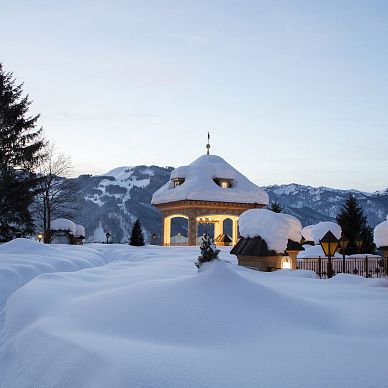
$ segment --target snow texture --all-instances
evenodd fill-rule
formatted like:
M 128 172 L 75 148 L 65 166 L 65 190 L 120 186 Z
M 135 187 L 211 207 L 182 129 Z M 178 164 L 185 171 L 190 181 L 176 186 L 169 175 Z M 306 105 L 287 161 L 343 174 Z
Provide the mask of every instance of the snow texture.
M 288 239 L 298 242 L 301 240 L 301 224 L 299 220 L 289 214 L 278 213 L 265 209 L 251 209 L 241 214 L 239 221 L 239 228 L 241 236 L 248 238 L 249 237 L 255 237 L 259 236 L 266 241 L 268 249 L 276 251 L 278 253 L 284 253 L 287 247 Z
M 77 228 L 75 223 L 70 220 L 62 218 L 60 218 L 51 222 L 51 230 L 60 231 L 67 231 L 71 234 L 76 236 L 76 232 Z
M 156 387 L 160 388 L 197 387 L 384 387 L 388 379 L 386 364 L 388 341 L 388 291 L 386 279 L 365 279 L 350 275 L 338 275 L 330 280 L 316 280 L 314 272 L 285 270 L 272 273 L 262 273 L 237 266 L 228 249 L 222 249 L 221 256 L 233 261 L 231 265 L 221 261 L 206 264 L 198 274 L 194 265 L 199 247 L 132 247 L 128 245 L 95 244 L 75 247 L 69 245 L 50 247 L 23 239 L 0 246 L 0 274 L 5 261 L 19 281 L 3 306 L 0 322 L 2 337 L 0 344 L 0 386 L 8 388 L 33 387 L 77 387 L 92 388 Z
M 152 200 L 152 204 L 158 204 L 186 200 L 198 200 L 243 203 L 254 203 L 267 205 L 269 201 L 268 194 L 253 183 L 226 162 L 221 157 L 214 155 L 203 155 L 187 166 L 182 166 L 177 168 L 171 172 L 171 180 L 154 193 Z M 232 186 L 229 188 L 223 188 L 214 182 L 214 178 L 223 178 L 232 180 Z M 173 178 L 181 178 L 186 179 L 184 183 L 174 188 Z
M 313 225 L 309 225 L 303 228 L 301 232 L 302 235 L 305 240 L 314 242 L 314 244 L 319 244 L 320 241 L 329 230 L 332 232 L 337 239 L 341 238 L 342 231 L 340 226 L 336 223 L 328 221 L 323 222 Z
M 388 247 L 388 217 L 387 215 L 387 220 L 377 225 L 374 229 L 374 241 L 377 247 Z
M 365 279 L 350 275 L 335 276 L 332 280 L 316 280 L 314 272 L 285 270 L 272 273 L 262 273 L 237 266 L 227 247 L 222 249 L 221 257 L 233 261 L 231 265 L 220 260 L 206 264 L 198 274 L 194 265 L 199 247 L 132 247 L 128 245 L 92 244 L 85 246 L 48 246 L 27 240 L 17 240 L 0 246 L 0 274 L 5 269 L 14 273 L 15 284 L 8 283 L 10 289 L 4 300 L 0 323 L 2 338 L 0 345 L 0 386 L 8 388 L 31 387 L 77 387 L 92 388 L 156 387 L 160 388 L 197 387 L 384 387 L 388 378 L 386 360 L 388 344 L 388 289 L 386 279 Z

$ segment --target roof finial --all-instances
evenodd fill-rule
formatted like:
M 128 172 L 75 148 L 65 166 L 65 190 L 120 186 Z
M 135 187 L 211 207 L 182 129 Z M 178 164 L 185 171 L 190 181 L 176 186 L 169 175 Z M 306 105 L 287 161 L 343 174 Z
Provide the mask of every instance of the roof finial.
M 207 150 L 207 155 L 209 155 L 210 145 L 210 134 L 208 131 L 208 142 L 206 146 Z

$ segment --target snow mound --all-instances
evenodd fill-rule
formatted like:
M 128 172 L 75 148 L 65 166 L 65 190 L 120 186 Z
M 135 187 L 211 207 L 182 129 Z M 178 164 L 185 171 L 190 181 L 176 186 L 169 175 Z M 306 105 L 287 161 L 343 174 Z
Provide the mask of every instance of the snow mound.
M 76 231 L 75 236 L 80 237 L 85 237 L 85 229 L 82 225 L 76 224 Z
M 374 229 L 374 242 L 378 248 L 383 247 L 387 247 L 388 245 L 388 215 L 387 217 L 387 221 L 385 221 L 377 225 Z
M 314 225 L 313 224 L 312 233 L 313 240 L 315 244 L 319 244 L 320 241 L 328 231 L 331 231 L 337 239 L 341 238 L 342 231 L 340 226 L 336 223 L 328 221 L 324 221 L 326 222 L 319 222 L 318 224 Z
M 267 205 L 269 201 L 268 194 L 253 183 L 226 162 L 221 157 L 214 155 L 203 155 L 187 166 L 181 166 L 171 172 L 171 180 L 154 193 L 152 199 L 152 204 L 158 204 L 178 201 L 183 200 L 202 200 L 241 203 L 255 203 Z M 217 178 L 233 180 L 231 188 L 222 188 L 213 180 Z M 173 178 L 181 178 L 185 180 L 184 183 L 174 188 Z
M 51 222 L 51 230 L 60 231 L 67 231 L 75 236 L 77 228 L 75 223 L 70 220 L 62 218 L 60 218 Z
M 321 257 L 322 258 L 326 258 L 326 256 L 323 251 L 321 245 L 316 245 L 314 246 L 305 246 L 304 245 L 305 249 L 304 251 L 300 251 L 297 256 L 298 259 L 309 258 L 317 258 Z M 332 257 L 338 258 L 342 258 L 342 255 L 336 252 Z
M 239 228 L 241 236 L 246 238 L 259 236 L 266 241 L 268 249 L 276 251 L 278 253 L 282 253 L 287 249 L 288 239 L 299 242 L 301 238 L 301 222 L 291 215 L 280 213 L 276 213 L 267 209 L 251 209 L 241 214 L 239 218 Z
M 16 239 L 7 243 L 0 245 L 0 307 L 4 304 L 7 299 L 12 293 L 35 277 L 41 274 L 62 271 L 77 271 L 84 268 L 103 265 L 108 262 L 107 258 L 101 253 L 93 249 L 80 246 L 72 246 L 48 245 L 31 240 L 25 239 Z
M 336 238 L 340 239 L 342 232 L 341 227 L 336 223 L 328 221 L 323 222 L 313 225 L 308 225 L 302 229 L 301 233 L 305 241 L 312 241 L 316 244 L 318 244 L 325 234 L 330 230 L 334 234 Z
M 4 329 L 6 337 L 10 339 L 5 348 L 5 354 L 18 354 L 18 367 L 5 363 L 6 376 L 4 383 L 23 384 L 30 376 L 23 376 L 24 366 L 33 371 L 38 382 L 44 380 L 47 386 L 80 386 L 97 387 L 116 386 L 146 386 L 143 372 L 151 375 L 156 366 L 147 362 L 149 351 L 159 362 L 172 354 L 199 355 L 210 350 L 221 352 L 226 348 L 239 348 L 250 345 L 253 340 L 259 343 L 263 333 L 281 333 L 285 328 L 290 331 L 322 330 L 329 333 L 332 329 L 334 320 L 329 310 L 302 299 L 286 295 L 238 275 L 223 262 L 218 261 L 207 264 L 203 271 L 185 278 L 158 280 L 134 283 L 125 286 L 112 284 L 97 292 L 89 289 L 93 281 L 87 273 L 67 274 L 47 274 L 28 284 L 13 295 L 7 307 Z M 39 342 L 39 357 L 31 351 Z M 172 386 L 160 381 L 155 386 Z M 174 378 L 174 370 L 165 371 Z M 133 366 L 129 368 L 123 367 L 123 363 Z M 51 357 L 56 348 L 55 360 Z M 153 372 L 160 376 L 160 369 Z
M 302 227 L 301 233 L 305 241 L 314 241 L 312 231 L 314 225 L 308 225 L 303 228 Z

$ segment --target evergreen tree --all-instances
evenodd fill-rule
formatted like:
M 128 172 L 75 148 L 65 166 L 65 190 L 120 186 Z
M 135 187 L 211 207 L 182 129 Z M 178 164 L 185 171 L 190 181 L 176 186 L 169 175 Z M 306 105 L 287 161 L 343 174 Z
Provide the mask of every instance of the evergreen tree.
M 269 210 L 270 210 L 276 213 L 284 213 L 284 208 L 281 204 L 277 202 L 273 202 L 270 207 Z
M 195 264 L 198 269 L 200 268 L 203 263 L 212 261 L 213 260 L 218 259 L 218 255 L 220 251 L 220 250 L 217 249 L 213 239 L 205 232 L 203 235 L 202 240 L 201 247 L 200 245 L 201 256 L 199 256 L 197 261 Z
M 356 243 L 356 240 L 360 239 L 364 241 L 361 249 L 361 253 L 373 253 L 375 250 L 375 246 L 373 243 L 373 232 L 367 223 L 367 219 L 362 208 L 354 195 L 350 194 L 341 209 L 336 218 L 337 223 L 341 226 L 342 232 L 349 241 L 348 246 L 346 250 L 346 254 L 350 254 L 359 253 Z
M 137 219 L 133 225 L 131 235 L 129 244 L 133 246 L 143 246 L 145 245 L 144 240 L 144 238 L 140 221 Z
M 38 129 L 36 127 L 39 115 L 29 116 L 28 111 L 31 103 L 27 96 L 23 97 L 22 84 L 17 85 L 11 73 L 4 71 L 0 62 L 0 241 L 7 241 L 15 237 L 24 236 L 33 232 L 33 226 L 31 216 L 28 209 L 33 200 L 35 188 L 38 182 L 34 169 L 40 162 L 43 156 L 42 151 L 45 145 L 42 136 L 42 128 Z

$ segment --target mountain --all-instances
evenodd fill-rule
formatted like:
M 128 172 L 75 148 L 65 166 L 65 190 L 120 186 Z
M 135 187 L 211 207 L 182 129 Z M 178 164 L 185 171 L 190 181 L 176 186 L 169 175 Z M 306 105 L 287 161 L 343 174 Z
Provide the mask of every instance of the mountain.
M 160 212 L 151 205 L 152 194 L 168 180 L 173 167 L 145 166 L 135 166 L 133 167 L 120 167 L 100 176 L 82 175 L 74 179 L 79 184 L 80 192 L 74 221 L 83 225 L 86 229 L 87 241 L 106 241 L 105 232 L 110 231 L 112 242 L 127 242 L 134 221 L 139 218 L 144 229 L 146 241 L 150 239 L 154 232 L 157 236 L 157 241 L 160 241 L 160 234 L 162 225 Z M 388 189 L 380 192 L 368 193 L 355 190 L 344 190 L 322 187 L 317 188 L 298 184 L 263 186 L 269 195 L 271 202 L 280 202 L 284 207 L 286 212 L 295 216 L 300 219 L 303 225 L 311 224 L 326 220 L 334 220 L 341 206 L 350 193 L 354 194 L 364 208 L 368 218 L 369 224 L 373 227 L 384 220 L 388 212 Z M 184 234 L 185 226 L 185 221 L 177 219 L 172 226 L 172 235 L 180 231 Z

